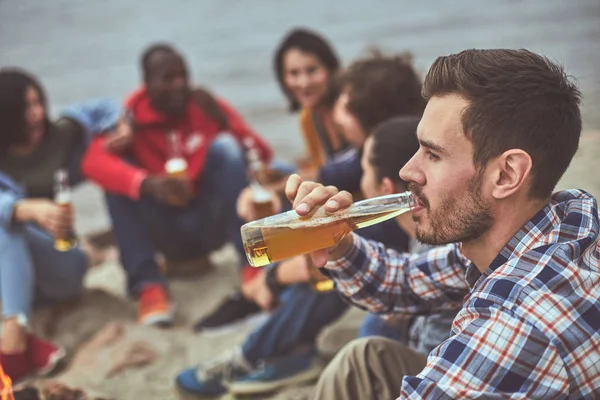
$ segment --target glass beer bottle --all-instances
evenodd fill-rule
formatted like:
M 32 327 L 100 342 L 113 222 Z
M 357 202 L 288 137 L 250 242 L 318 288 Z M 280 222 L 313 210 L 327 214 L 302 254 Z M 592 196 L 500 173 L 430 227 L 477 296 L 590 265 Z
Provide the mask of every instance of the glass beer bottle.
M 64 169 L 58 169 L 54 175 L 55 197 L 54 199 L 55 203 L 61 207 L 68 208 L 72 208 L 72 198 L 68 172 Z M 67 251 L 73 248 L 77 245 L 77 241 L 74 232 L 70 231 L 65 237 L 56 237 L 54 245 L 55 249 L 62 251 Z
M 263 186 L 266 180 L 266 169 L 263 163 L 260 159 L 258 152 L 255 148 L 250 148 L 247 152 L 249 177 L 252 194 L 252 205 L 257 219 L 265 218 L 272 215 L 274 211 L 274 200 L 272 192 L 267 189 Z
M 183 180 L 188 180 L 188 164 L 184 156 L 183 147 L 179 133 L 175 131 L 169 132 L 167 137 L 168 153 L 168 157 L 165 166 L 165 172 L 171 177 Z M 169 203 L 174 206 L 179 206 L 181 205 L 177 198 L 171 196 L 167 199 Z
M 168 157 L 165 166 L 165 172 L 172 177 L 187 180 L 187 171 L 188 165 L 183 153 L 183 147 L 180 135 L 174 131 L 169 132 L 167 137 L 168 143 Z
M 241 229 L 241 233 L 245 251 L 250 265 L 259 267 L 295 256 L 310 253 L 317 250 L 331 247 L 340 242 L 346 235 L 355 230 L 376 224 L 395 217 L 412 209 L 415 205 L 415 201 L 411 192 L 404 192 L 360 201 L 345 210 L 340 211 L 328 216 L 322 206 L 312 216 L 301 217 L 293 210 L 245 224 Z

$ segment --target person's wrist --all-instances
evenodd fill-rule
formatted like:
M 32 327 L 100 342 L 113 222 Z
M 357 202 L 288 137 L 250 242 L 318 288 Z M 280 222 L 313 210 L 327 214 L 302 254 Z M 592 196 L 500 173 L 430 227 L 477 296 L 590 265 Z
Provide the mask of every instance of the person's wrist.
M 146 176 L 142 181 L 140 187 L 140 194 L 143 195 L 147 196 L 152 195 L 153 192 L 154 180 L 151 176 Z
M 31 201 L 26 199 L 16 201 L 13 208 L 13 219 L 18 222 L 31 222 L 35 220 L 35 215 L 34 211 L 31 206 L 32 205 Z
M 349 234 L 342 239 L 337 245 L 329 249 L 328 253 L 328 261 L 335 261 L 341 258 L 346 255 L 352 246 L 354 241 L 353 234 Z

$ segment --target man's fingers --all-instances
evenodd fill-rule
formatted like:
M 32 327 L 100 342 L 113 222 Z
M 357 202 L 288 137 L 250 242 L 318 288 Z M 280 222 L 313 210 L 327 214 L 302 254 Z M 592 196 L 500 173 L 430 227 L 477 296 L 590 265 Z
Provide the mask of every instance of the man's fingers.
M 285 189 L 285 193 L 288 200 L 293 204 L 300 186 L 303 182 L 302 178 L 296 174 L 292 174 L 288 179 L 286 183 Z
M 349 192 L 345 191 L 341 191 L 329 199 L 325 204 L 325 210 L 329 213 L 337 212 L 337 211 L 345 209 L 351 206 L 353 202 L 353 197 Z
M 299 215 L 304 215 L 308 214 L 315 209 L 323 205 L 332 197 L 338 193 L 338 189 L 333 186 L 328 186 L 326 187 L 315 184 L 318 186 L 310 186 L 308 185 L 304 188 L 302 184 L 299 190 L 296 202 L 294 206 Z

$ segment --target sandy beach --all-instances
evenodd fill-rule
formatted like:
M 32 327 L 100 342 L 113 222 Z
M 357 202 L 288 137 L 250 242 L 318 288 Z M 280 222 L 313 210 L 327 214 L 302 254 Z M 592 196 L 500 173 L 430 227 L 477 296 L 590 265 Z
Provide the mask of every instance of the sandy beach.
M 338 48 L 346 63 L 375 43 L 388 52 L 412 50 L 419 69 L 424 72 L 436 56 L 471 47 L 525 47 L 563 62 L 578 82 L 584 94 L 583 114 L 585 129 L 577 155 L 558 188 L 582 188 L 600 197 L 600 174 L 596 173 L 600 148 L 600 6 L 597 0 L 584 0 L 573 3 L 556 0 L 525 2 L 474 3 L 469 1 L 396 4 L 368 3 L 356 0 L 343 3 L 308 1 L 285 5 L 262 0 L 253 3 L 209 1 L 198 2 L 178 0 L 167 3 L 156 0 L 140 3 L 117 0 L 106 0 L 102 2 L 7 0 L 0 3 L 0 65 L 21 65 L 37 74 L 47 88 L 54 115 L 67 104 L 87 97 L 109 95 L 121 98 L 139 83 L 137 58 L 142 48 L 154 40 L 174 41 L 188 57 L 195 78 L 232 102 L 259 132 L 271 141 L 280 157 L 291 159 L 302 153 L 296 117 L 287 113 L 271 71 L 271 51 L 286 30 L 301 24 L 324 32 Z M 90 271 L 85 283 L 89 290 L 82 302 L 71 307 L 40 310 L 34 318 L 38 332 L 64 345 L 73 357 L 65 369 L 53 379 L 84 389 L 98 398 L 125 400 L 167 400 L 180 398 L 174 387 L 174 377 L 182 368 L 207 360 L 240 343 L 252 326 L 217 336 L 194 335 L 190 327 L 237 285 L 236 255 L 229 246 L 211 255 L 215 268 L 194 280 L 173 280 L 171 288 L 178 307 L 177 325 L 169 331 L 135 325 L 135 305 L 125 294 L 125 278 L 115 249 L 111 249 L 108 261 Z M 111 229 L 101 192 L 93 184 L 84 184 L 75 191 L 76 229 L 80 235 L 96 234 Z M 355 309 L 323 332 L 318 345 L 325 359 L 354 337 L 363 314 Z M 113 369 L 130 353 L 147 347 L 153 354 L 151 363 L 120 370 Z M 277 399 L 310 399 L 310 385 L 263 397 Z

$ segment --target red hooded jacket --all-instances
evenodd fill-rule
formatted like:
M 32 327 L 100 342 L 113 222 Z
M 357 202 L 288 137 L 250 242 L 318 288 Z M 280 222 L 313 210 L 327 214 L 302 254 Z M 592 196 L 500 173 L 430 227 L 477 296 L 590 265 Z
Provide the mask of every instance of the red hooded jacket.
M 132 118 L 133 132 L 133 141 L 128 152 L 125 156 L 133 159 L 136 165 L 126 162 L 121 156 L 108 152 L 104 146 L 105 137 L 96 137 L 90 145 L 82 162 L 82 170 L 85 176 L 98 184 L 107 192 L 124 195 L 134 199 L 139 198 L 141 182 L 149 175 L 161 174 L 165 173 L 164 167 L 168 157 L 167 133 L 177 131 L 181 137 L 184 149 L 184 156 L 188 164 L 188 175 L 191 180 L 197 180 L 203 173 L 208 151 L 212 142 L 222 130 L 195 102 L 190 101 L 183 116 L 172 117 L 154 109 L 151 105 L 146 90 L 142 88 L 131 95 L 125 103 L 126 110 Z M 240 141 L 240 145 L 247 136 L 253 138 L 263 160 L 268 163 L 272 156 L 272 151 L 266 141 L 254 132 L 231 106 L 221 99 L 216 99 L 217 103 L 227 118 L 227 131 Z

